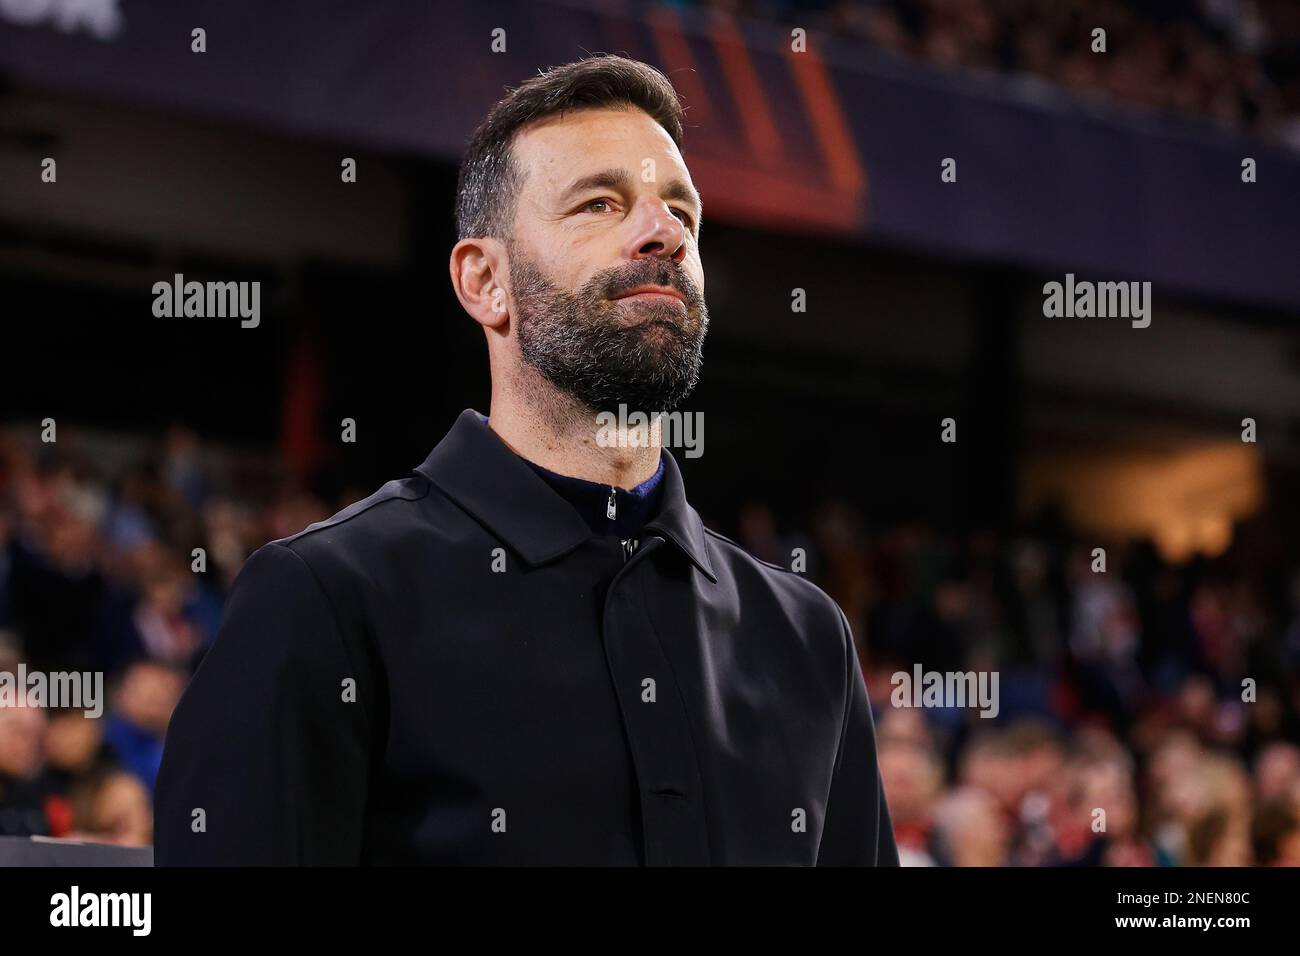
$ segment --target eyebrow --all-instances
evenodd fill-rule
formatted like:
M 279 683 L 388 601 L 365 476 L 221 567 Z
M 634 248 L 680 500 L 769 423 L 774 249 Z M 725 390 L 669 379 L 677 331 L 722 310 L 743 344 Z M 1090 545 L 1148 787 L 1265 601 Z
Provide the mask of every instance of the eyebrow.
M 560 196 L 562 202 L 576 195 L 589 190 L 602 189 L 628 190 L 631 184 L 631 177 L 625 169 L 608 169 L 579 178 L 569 185 Z M 661 193 L 661 198 L 678 200 L 693 205 L 696 211 L 702 214 L 702 202 L 698 194 L 689 184 L 677 177 L 666 184 Z

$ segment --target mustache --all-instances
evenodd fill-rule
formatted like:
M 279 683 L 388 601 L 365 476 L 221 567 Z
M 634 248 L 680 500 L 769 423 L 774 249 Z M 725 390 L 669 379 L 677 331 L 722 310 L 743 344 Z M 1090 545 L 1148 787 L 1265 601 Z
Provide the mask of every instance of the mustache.
M 675 262 L 663 260 L 642 260 L 610 269 L 596 276 L 593 283 L 605 298 L 614 298 L 642 285 L 655 285 L 672 288 L 682 294 L 688 304 L 694 306 L 702 303 L 702 296 L 693 279 Z

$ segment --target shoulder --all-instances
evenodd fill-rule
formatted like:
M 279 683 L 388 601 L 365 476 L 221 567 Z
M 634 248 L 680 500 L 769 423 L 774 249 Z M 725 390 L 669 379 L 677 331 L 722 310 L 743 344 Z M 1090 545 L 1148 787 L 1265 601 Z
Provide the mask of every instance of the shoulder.
M 329 517 L 311 524 L 294 534 L 271 541 L 260 550 L 290 550 L 311 567 L 323 567 L 342 559 L 391 551 L 411 529 L 415 512 L 431 492 L 431 482 L 417 473 L 407 478 L 389 481 L 369 496 L 351 504 Z
M 823 590 L 800 573 L 756 557 L 735 541 L 705 527 L 709 548 L 720 582 L 725 580 L 735 587 L 742 602 L 764 597 L 772 599 L 795 620 L 822 629 L 847 630 L 846 620 L 837 603 Z
M 366 578 L 366 571 L 387 557 L 398 558 L 409 549 L 412 530 L 419 525 L 415 513 L 432 492 L 429 481 L 417 473 L 408 478 L 389 481 L 372 494 L 295 533 L 264 543 L 248 556 L 236 577 L 229 601 L 252 591 L 284 602 L 294 597 L 321 599 L 327 591 L 332 598 L 342 597 L 340 590 L 351 592 L 353 584 Z

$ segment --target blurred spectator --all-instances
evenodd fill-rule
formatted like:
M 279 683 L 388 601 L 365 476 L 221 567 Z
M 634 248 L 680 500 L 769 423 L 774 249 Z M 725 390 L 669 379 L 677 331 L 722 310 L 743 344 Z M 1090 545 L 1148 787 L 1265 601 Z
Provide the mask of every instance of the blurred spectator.
M 167 725 L 183 690 L 186 678 L 173 668 L 154 662 L 143 661 L 132 664 L 122 679 L 113 707 L 105 722 L 104 739 L 124 769 L 133 774 L 151 793 L 161 760 Z
M 23 706 L 0 707 L 0 835 L 42 835 L 48 832 L 45 811 L 46 788 L 41 777 L 43 766 L 43 739 L 46 721 L 45 713 L 39 708 Z
M 906 865 L 935 865 L 929 849 L 936 803 L 943 792 L 943 768 L 936 755 L 923 744 L 896 738 L 882 737 L 879 748 L 879 759 L 901 861 Z
M 1252 832 L 1253 847 L 1257 863 L 1266 866 L 1300 866 L 1300 815 L 1291 801 L 1280 799 L 1265 802 L 1260 806 Z
M 942 865 L 971 867 L 1004 866 L 1009 862 L 1009 829 L 997 801 L 986 791 L 977 787 L 964 787 L 950 793 L 943 798 L 936 811 L 933 842 L 936 857 Z
M 105 769 L 79 780 L 72 789 L 70 798 L 73 826 L 67 838 L 79 840 L 134 847 L 150 846 L 152 839 L 152 809 L 147 789 L 136 776 L 117 770 Z
M 942 69 L 986 74 L 1007 73 L 1030 87 L 1054 86 L 1089 101 L 1110 101 L 1146 109 L 1196 116 L 1230 129 L 1249 130 L 1300 149 L 1300 72 L 1296 66 L 1300 37 L 1300 15 L 1293 0 L 1190 0 L 1182 5 L 1113 0 L 780 0 L 705 0 L 701 5 L 735 14 L 822 29 L 840 37 L 858 40 L 891 54 L 923 61 Z M 1105 52 L 1094 51 L 1093 29 L 1105 29 Z

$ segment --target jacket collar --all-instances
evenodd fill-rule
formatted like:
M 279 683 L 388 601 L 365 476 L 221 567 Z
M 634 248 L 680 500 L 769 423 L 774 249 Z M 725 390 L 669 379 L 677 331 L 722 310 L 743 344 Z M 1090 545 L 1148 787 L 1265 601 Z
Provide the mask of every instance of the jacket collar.
M 543 565 L 566 554 L 591 537 L 591 531 L 574 509 L 485 425 L 476 410 L 466 409 L 422 464 L 415 469 L 520 555 L 531 566 Z M 699 515 L 687 502 L 679 468 L 669 451 L 661 450 L 664 468 L 662 497 L 658 516 L 646 525 L 646 531 L 658 531 L 682 552 L 711 582 L 718 581 L 709 557 L 703 525 Z

